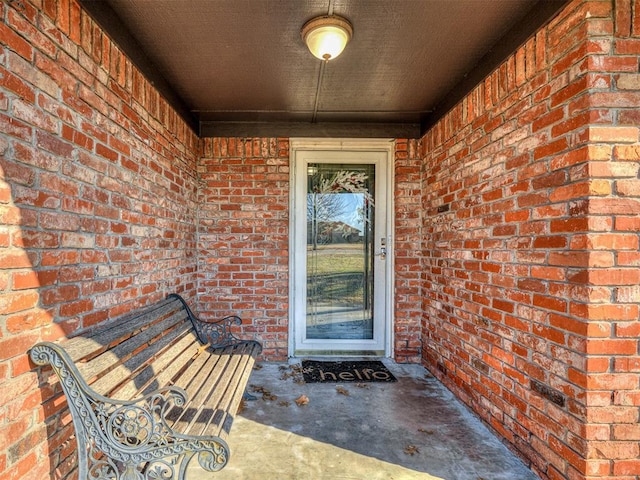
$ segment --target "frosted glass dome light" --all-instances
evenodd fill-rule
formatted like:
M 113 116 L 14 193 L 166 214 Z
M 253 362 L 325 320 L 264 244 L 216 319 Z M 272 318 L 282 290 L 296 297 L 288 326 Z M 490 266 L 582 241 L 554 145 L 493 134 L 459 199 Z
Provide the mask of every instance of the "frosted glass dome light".
M 312 54 L 319 59 L 326 61 L 332 60 L 341 54 L 349 41 L 353 33 L 353 29 L 349 21 L 340 16 L 333 15 L 317 17 L 307 22 L 303 27 L 301 31 L 302 38 Z

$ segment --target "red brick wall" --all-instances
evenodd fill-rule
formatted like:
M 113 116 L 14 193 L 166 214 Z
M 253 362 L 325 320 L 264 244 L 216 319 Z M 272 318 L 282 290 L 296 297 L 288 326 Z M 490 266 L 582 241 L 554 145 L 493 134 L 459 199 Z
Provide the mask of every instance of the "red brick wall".
M 177 290 L 194 300 L 196 288 L 196 222 L 197 202 L 196 161 L 200 142 L 145 79 L 73 1 L 0 2 L 0 220 L 0 454 L 0 479 L 36 479 L 65 477 L 74 461 L 75 439 L 69 440 L 71 431 L 63 400 L 46 387 L 38 388 L 39 380 L 25 354 L 36 341 L 53 339 L 119 315 Z
M 573 381 L 588 390 L 585 402 L 587 406 L 585 436 L 589 442 L 587 448 L 587 472 L 592 478 L 639 479 L 640 475 L 640 168 L 640 13 L 640 0 L 616 0 L 610 9 L 600 7 L 602 19 L 595 19 L 590 30 L 594 43 L 602 47 L 591 58 L 587 67 L 598 81 L 589 98 L 591 110 L 607 113 L 602 125 L 591 126 L 588 133 L 589 151 L 588 172 L 600 195 L 589 200 L 590 234 L 575 239 L 573 248 L 588 250 L 590 259 L 588 267 L 578 273 L 589 287 L 590 305 L 574 312 L 577 317 L 588 321 L 587 340 L 585 347 L 588 356 L 584 372 L 573 372 Z M 603 256 L 607 262 L 598 261 Z
M 394 178 L 394 241 L 395 294 L 394 303 L 394 354 L 397 362 L 419 363 L 421 359 L 421 348 L 422 342 L 420 326 L 422 315 L 421 280 L 422 268 L 420 256 L 422 242 L 421 237 L 421 172 L 422 160 L 418 143 L 414 140 L 396 140 Z
M 637 480 L 640 473 L 640 404 L 639 309 L 640 151 L 639 134 L 640 78 L 638 74 L 640 47 L 640 3 L 636 1 L 576 1 L 483 81 L 423 138 L 424 162 L 424 279 L 423 356 L 425 364 L 506 440 L 544 478 Z
M 289 184 L 289 139 L 263 138 L 246 139 L 236 138 L 217 138 L 203 140 L 203 152 L 198 167 L 201 184 L 199 199 L 200 204 L 198 242 L 198 309 L 203 319 L 213 319 L 236 313 L 245 320 L 238 334 L 247 338 L 255 338 L 263 343 L 263 357 L 273 360 L 286 360 L 288 352 L 288 324 Z

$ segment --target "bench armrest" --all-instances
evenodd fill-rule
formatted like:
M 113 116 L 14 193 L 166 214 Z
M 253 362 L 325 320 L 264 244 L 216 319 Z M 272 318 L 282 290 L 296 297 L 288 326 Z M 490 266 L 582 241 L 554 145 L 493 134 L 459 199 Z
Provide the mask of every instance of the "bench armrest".
M 242 320 L 239 316 L 233 315 L 228 316 L 216 321 L 206 322 L 199 319 L 195 316 L 186 302 L 179 294 L 171 294 L 166 298 L 174 298 L 179 300 L 183 305 L 192 323 L 200 341 L 204 344 L 208 344 L 212 348 L 218 348 L 248 343 L 255 343 L 259 345 L 259 342 L 243 340 L 235 336 L 231 331 L 231 325 L 242 325 Z
M 128 401 L 112 399 L 99 394 L 89 387 L 63 348 L 50 342 L 41 342 L 31 349 L 30 356 L 34 363 L 41 365 L 49 364 L 58 376 L 68 402 L 77 437 L 79 461 L 79 478 L 109 478 L 128 479 L 139 478 L 140 465 L 144 465 L 145 479 L 158 478 L 182 478 L 190 460 L 197 452 L 200 465 L 210 471 L 220 470 L 228 461 L 229 449 L 225 441 L 217 437 L 193 436 L 175 433 L 166 417 L 173 408 L 183 406 L 187 400 L 186 392 L 179 387 L 164 387 L 137 399 Z

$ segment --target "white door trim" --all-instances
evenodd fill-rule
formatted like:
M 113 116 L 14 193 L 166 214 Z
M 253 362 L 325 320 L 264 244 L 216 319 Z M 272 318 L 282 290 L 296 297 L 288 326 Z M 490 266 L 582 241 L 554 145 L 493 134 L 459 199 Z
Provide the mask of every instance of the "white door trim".
M 395 141 L 391 139 L 331 139 L 298 138 L 290 140 L 290 190 L 289 213 L 289 231 L 294 233 L 296 226 L 295 210 L 296 206 L 296 155 L 301 151 L 317 150 L 332 151 L 363 152 L 384 152 L 386 156 L 385 165 L 386 169 L 385 174 L 387 183 L 386 194 L 387 258 L 385 274 L 385 309 L 384 356 L 389 357 L 393 356 L 394 270 L 394 198 L 394 159 Z M 289 357 L 295 356 L 295 306 L 294 302 L 297 288 L 294 270 L 296 263 L 296 250 L 295 235 L 289 234 L 289 330 L 288 351 Z

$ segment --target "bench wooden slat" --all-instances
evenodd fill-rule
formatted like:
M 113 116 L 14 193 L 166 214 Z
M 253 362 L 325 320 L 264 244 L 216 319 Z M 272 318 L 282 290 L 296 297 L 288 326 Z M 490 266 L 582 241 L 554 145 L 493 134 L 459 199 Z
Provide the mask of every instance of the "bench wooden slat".
M 194 358 L 202 346 L 195 334 L 190 331 L 187 335 L 178 342 L 174 343 L 167 352 L 157 357 L 151 366 L 153 373 L 153 377 L 147 379 L 145 372 L 141 372 L 140 379 L 136 378 L 135 383 L 137 387 L 135 393 L 130 393 L 131 397 L 134 398 L 146 395 L 159 388 L 157 386 L 170 386 L 174 384 L 174 379 L 180 375 L 182 371 L 189 367 L 194 360 Z
M 170 384 L 167 380 L 176 375 L 180 369 L 184 369 L 200 346 L 200 342 L 191 330 L 183 331 L 159 350 L 155 348 L 154 356 L 136 356 L 132 361 L 140 360 L 140 365 L 136 370 L 131 372 L 127 381 L 119 385 L 108 396 L 126 399 L 138 398 Z M 168 376 L 165 371 L 174 372 Z
M 225 414 L 218 418 L 214 416 L 207 429 L 202 431 L 201 435 L 208 434 L 214 431 L 225 439 L 230 430 L 232 422 L 236 415 L 244 393 L 244 389 L 254 365 L 255 361 L 255 357 L 251 354 L 243 355 L 236 352 L 232 356 L 239 358 L 233 375 L 235 378 L 234 382 L 229 382 L 224 390 L 224 395 L 219 404 L 222 408 L 218 409 Z M 256 346 L 254 345 L 247 345 L 242 348 L 249 352 Z M 213 392 L 216 396 L 220 392 Z
M 195 363 L 176 380 L 175 385 L 184 389 L 189 394 L 189 402 L 185 407 L 171 413 L 171 417 L 174 421 L 173 428 L 186 433 L 190 433 L 190 426 L 200 410 L 203 408 L 203 392 L 209 387 L 215 388 L 218 379 L 226 367 L 231 358 L 229 355 L 221 355 L 216 352 L 214 354 L 206 355 L 201 355 L 197 358 L 202 360 Z M 219 405 L 212 403 L 208 403 L 205 407 L 215 412 Z
M 170 316 L 152 324 L 146 328 L 135 331 L 133 335 L 128 332 L 121 333 L 120 338 L 112 341 L 106 349 L 95 345 L 90 357 L 84 357 L 81 361 L 77 361 L 76 364 L 85 378 L 92 380 L 94 376 L 100 376 L 103 372 L 109 370 L 104 365 L 111 366 L 118 365 L 123 363 L 143 347 L 158 338 L 166 332 L 169 332 L 177 328 L 188 329 L 189 327 L 180 316 L 178 312 L 174 312 Z
M 164 317 L 172 311 L 180 313 L 180 302 L 174 299 L 167 299 L 145 308 L 141 313 L 132 314 L 107 324 L 100 324 L 82 335 L 74 337 L 65 341 L 64 346 L 66 352 L 76 364 L 84 362 L 88 358 L 107 350 L 114 344 L 120 343 L 123 338 L 132 337 L 142 330 L 149 327 L 152 322 Z M 174 321 L 179 321 L 180 314 Z
M 125 381 L 134 379 L 137 371 L 152 361 L 161 350 L 189 332 L 188 326 L 184 323 L 150 344 L 144 343 L 144 349 L 139 341 L 128 341 L 120 344 L 112 350 L 104 353 L 87 364 L 82 364 L 78 367 L 84 377 L 93 379 L 93 375 L 99 372 L 102 376 L 91 383 L 92 388 L 99 392 L 106 392 L 106 396 L 112 396 L 114 391 Z M 146 331 L 137 336 L 144 337 Z M 128 347 L 138 349 L 130 351 Z M 110 361 L 112 367 L 108 366 Z
M 175 362 L 165 371 L 161 373 L 162 383 L 167 385 L 176 386 L 184 389 L 183 383 L 183 379 L 191 378 L 196 375 L 199 370 L 208 362 L 212 361 L 211 355 L 208 352 L 203 355 L 202 345 L 198 342 L 185 351 L 179 360 Z
M 253 366 L 253 359 L 250 355 L 252 345 L 243 345 L 234 349 L 230 347 L 218 352 L 220 358 L 214 370 L 205 370 L 206 376 L 200 376 L 192 381 L 186 388 L 188 392 L 196 392 L 188 405 L 189 415 L 183 416 L 177 423 L 176 427 L 186 432 L 197 435 L 221 435 L 224 439 L 229 430 L 224 431 L 223 426 L 229 423 L 226 418 L 235 416 L 244 391 L 244 387 L 239 389 L 238 385 L 245 385 Z

